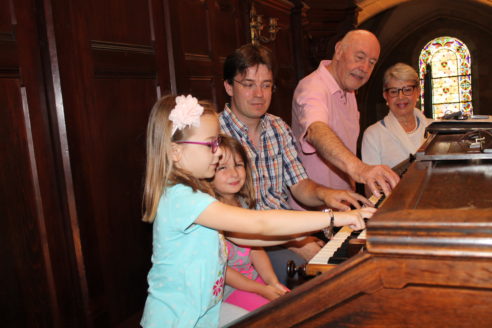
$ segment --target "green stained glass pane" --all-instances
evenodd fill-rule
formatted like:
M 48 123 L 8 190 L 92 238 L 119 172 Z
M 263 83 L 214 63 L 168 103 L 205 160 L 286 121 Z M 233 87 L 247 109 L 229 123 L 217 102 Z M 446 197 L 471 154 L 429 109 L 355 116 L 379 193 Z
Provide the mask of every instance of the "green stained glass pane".
M 469 75 L 467 76 L 459 76 L 460 84 L 460 88 L 463 93 L 469 93 L 469 92 L 471 89 L 471 84 L 470 77 Z
M 468 115 L 472 115 L 473 111 L 472 113 L 472 103 L 470 102 L 462 102 L 461 105 L 462 112 L 463 111 Z

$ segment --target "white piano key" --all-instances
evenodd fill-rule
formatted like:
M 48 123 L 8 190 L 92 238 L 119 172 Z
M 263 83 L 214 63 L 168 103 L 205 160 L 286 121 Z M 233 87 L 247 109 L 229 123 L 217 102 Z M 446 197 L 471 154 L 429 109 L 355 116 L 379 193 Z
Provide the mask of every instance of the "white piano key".
M 360 239 L 367 239 L 367 229 L 364 229 L 359 235 L 357 238 Z
M 329 260 L 337 250 L 351 234 L 353 231 L 350 227 L 344 226 L 339 230 L 329 242 L 325 244 L 325 245 L 307 264 L 327 264 Z M 366 239 L 366 231 L 365 228 L 357 238 L 360 239 Z

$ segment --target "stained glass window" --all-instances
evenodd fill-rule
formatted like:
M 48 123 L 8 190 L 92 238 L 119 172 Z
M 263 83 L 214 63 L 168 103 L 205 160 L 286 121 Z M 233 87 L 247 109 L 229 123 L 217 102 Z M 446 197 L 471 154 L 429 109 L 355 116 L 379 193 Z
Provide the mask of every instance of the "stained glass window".
M 472 115 L 473 111 L 472 106 L 471 63 L 470 53 L 467 47 L 463 42 L 456 38 L 447 36 L 432 39 L 422 50 L 419 59 L 419 71 L 421 87 L 421 104 L 424 109 L 424 96 L 426 90 L 430 90 L 431 96 L 425 98 L 432 101 L 432 110 L 434 118 L 438 118 L 448 113 L 461 111 L 466 115 Z M 430 79 L 425 79 L 426 73 L 430 69 Z M 431 88 L 425 88 L 426 81 L 431 84 Z

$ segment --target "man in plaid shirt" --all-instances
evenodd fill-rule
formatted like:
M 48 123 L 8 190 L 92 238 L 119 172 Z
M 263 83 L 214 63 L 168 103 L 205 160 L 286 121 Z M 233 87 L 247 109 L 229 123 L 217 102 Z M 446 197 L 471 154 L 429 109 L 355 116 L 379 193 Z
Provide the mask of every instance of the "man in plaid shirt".
M 318 207 L 327 206 L 335 209 L 346 210 L 348 203 L 359 209 L 361 203 L 370 205 L 368 200 L 354 192 L 330 189 L 320 185 L 309 179 L 298 156 L 294 139 L 290 128 L 281 118 L 267 113 L 270 103 L 274 85 L 273 74 L 273 64 L 270 51 L 266 47 L 247 44 L 238 49 L 225 60 L 224 67 L 224 86 L 231 100 L 220 115 L 221 130 L 239 140 L 245 149 L 251 163 L 253 180 L 257 197 L 257 209 L 290 209 L 287 201 L 289 192 L 301 203 L 309 207 Z M 287 283 L 286 262 L 291 259 L 298 265 L 305 263 L 319 251 L 323 243 L 314 237 L 310 237 L 300 242 L 290 243 L 285 247 L 266 248 L 280 282 Z

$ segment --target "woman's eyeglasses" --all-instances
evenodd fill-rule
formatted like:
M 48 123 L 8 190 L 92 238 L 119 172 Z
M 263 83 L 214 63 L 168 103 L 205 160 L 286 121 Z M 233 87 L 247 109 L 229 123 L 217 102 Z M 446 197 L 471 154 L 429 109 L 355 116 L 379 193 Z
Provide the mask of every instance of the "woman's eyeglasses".
M 220 136 L 215 139 L 209 142 L 205 142 L 187 141 L 177 141 L 174 143 L 183 144 L 191 144 L 204 145 L 210 147 L 212 153 L 216 153 L 221 143 L 221 138 Z
M 415 85 L 411 85 L 409 86 L 405 86 L 401 88 L 387 88 L 384 90 L 391 98 L 398 97 L 400 90 L 404 96 L 409 96 L 413 95 L 413 93 L 416 87 Z

